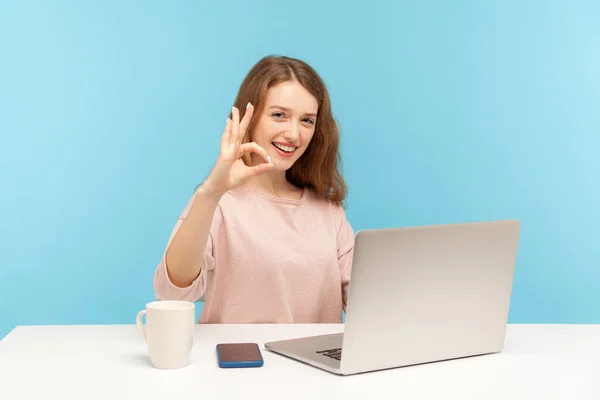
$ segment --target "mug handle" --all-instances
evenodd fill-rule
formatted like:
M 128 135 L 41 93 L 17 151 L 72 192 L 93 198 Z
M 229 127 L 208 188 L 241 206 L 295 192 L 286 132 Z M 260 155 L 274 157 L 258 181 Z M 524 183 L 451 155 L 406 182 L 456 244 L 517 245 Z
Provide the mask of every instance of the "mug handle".
M 136 319 L 136 323 L 140 332 L 142 335 L 145 341 L 147 342 L 147 337 L 145 328 L 143 324 L 142 323 L 142 317 L 146 314 L 146 310 L 142 310 L 138 312 Z

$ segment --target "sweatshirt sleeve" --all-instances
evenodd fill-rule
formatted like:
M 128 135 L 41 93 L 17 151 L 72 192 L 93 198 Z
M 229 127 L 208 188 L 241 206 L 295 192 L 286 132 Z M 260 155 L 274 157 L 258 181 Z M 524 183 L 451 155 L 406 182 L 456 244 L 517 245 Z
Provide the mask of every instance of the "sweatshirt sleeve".
M 337 249 L 338 263 L 340 272 L 343 310 L 346 311 L 348 292 L 351 276 L 351 271 L 355 238 L 353 229 L 347 219 L 343 208 L 339 206 L 336 206 L 334 212 L 334 216 L 337 232 Z
M 154 279 L 154 287 L 155 295 L 158 300 L 182 300 L 194 302 L 200 300 L 206 291 L 208 271 L 212 271 L 215 267 L 215 260 L 213 250 L 216 246 L 214 242 L 218 235 L 221 219 L 221 208 L 218 206 L 212 221 L 208 239 L 204 251 L 203 262 L 200 275 L 187 287 L 182 288 L 173 284 L 170 279 L 168 274 L 166 260 L 166 253 L 180 227 L 187 216 L 196 196 L 192 196 L 177 221 L 171 233 L 166 247 L 159 263 L 155 270 Z M 198 243 L 198 251 L 202 251 L 202 244 Z

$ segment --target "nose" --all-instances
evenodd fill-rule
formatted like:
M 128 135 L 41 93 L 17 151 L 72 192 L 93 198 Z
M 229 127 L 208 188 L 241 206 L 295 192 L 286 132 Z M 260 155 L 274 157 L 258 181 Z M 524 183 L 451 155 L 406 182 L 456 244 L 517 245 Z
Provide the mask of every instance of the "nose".
M 299 132 L 300 126 L 296 123 L 292 122 L 290 127 L 286 131 L 284 134 L 284 137 L 288 142 L 292 143 L 296 143 L 299 137 Z

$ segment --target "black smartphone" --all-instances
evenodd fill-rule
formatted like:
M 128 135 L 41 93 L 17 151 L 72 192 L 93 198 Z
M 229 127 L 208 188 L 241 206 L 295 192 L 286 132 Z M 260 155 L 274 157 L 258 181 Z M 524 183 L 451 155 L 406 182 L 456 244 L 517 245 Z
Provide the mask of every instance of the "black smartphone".
M 223 343 L 217 344 L 216 348 L 218 363 L 221 368 L 236 368 L 259 367 L 263 367 L 264 361 L 260 349 L 257 343 Z

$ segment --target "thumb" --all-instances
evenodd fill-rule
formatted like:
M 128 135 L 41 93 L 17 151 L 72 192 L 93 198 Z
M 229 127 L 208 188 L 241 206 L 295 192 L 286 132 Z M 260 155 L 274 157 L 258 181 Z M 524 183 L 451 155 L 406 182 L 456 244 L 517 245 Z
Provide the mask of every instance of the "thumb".
M 275 168 L 275 164 L 273 163 L 262 163 L 255 166 L 251 167 L 248 168 L 247 173 L 248 176 L 256 176 L 271 170 Z

